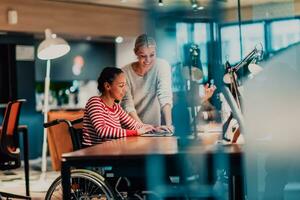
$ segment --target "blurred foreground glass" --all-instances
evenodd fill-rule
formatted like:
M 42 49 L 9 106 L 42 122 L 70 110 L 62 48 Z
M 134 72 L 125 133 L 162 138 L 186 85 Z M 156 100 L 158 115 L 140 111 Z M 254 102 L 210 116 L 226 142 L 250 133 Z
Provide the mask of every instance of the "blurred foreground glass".
M 242 13 L 242 21 L 255 21 L 262 20 L 266 22 L 265 25 L 266 51 L 272 53 L 272 57 L 266 59 L 260 63 L 264 70 L 252 79 L 244 83 L 244 107 L 246 147 L 245 152 L 245 158 L 247 199 L 269 200 L 290 199 L 300 199 L 300 159 L 297 155 L 299 151 L 300 141 L 299 133 L 300 129 L 299 125 L 300 105 L 299 101 L 300 95 L 299 91 L 300 83 L 299 77 L 300 73 L 299 53 L 300 49 L 299 39 L 300 35 L 299 18 L 299 9 L 297 1 L 289 0 L 269 3 L 248 5 L 252 13 Z M 243 1 L 242 5 L 249 2 Z

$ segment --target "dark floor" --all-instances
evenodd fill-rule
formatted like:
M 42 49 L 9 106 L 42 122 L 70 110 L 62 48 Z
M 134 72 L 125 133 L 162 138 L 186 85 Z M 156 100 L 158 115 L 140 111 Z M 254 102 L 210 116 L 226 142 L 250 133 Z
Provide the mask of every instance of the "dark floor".
M 44 199 L 46 192 L 50 186 L 54 179 L 60 175 L 60 171 L 56 172 L 51 170 L 51 165 L 48 164 L 48 169 L 46 173 L 42 175 L 41 171 L 38 169 L 39 164 L 39 160 L 33 160 L 35 161 L 30 161 L 30 196 L 31 196 L 33 200 L 37 200 Z M 23 168 L 19 168 L 19 169 L 7 171 L 0 171 L 0 191 L 17 194 L 24 195 L 25 195 L 25 181 L 24 170 Z

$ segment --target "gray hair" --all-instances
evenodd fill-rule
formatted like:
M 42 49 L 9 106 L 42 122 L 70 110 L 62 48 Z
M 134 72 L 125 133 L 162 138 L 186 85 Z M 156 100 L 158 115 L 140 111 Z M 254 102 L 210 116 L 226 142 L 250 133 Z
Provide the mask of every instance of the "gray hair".
M 139 36 L 138 36 L 135 42 L 134 52 L 137 52 L 140 47 L 152 47 L 154 46 L 155 48 L 156 44 L 155 40 L 151 37 L 150 38 L 147 34 L 143 34 Z

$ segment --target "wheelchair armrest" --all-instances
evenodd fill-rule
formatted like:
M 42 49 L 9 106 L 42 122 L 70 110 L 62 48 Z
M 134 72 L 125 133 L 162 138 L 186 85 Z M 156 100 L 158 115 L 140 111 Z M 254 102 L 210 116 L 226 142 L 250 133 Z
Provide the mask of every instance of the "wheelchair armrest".
M 17 129 L 19 133 L 20 132 L 24 132 L 23 133 L 27 131 L 28 128 L 27 125 L 19 125 Z

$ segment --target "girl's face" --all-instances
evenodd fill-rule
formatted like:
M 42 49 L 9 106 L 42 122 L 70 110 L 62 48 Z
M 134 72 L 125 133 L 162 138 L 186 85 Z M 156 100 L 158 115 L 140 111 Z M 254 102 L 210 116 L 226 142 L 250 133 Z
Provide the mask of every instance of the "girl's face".
M 154 46 L 151 46 L 147 47 L 141 47 L 137 50 L 136 54 L 138 59 L 139 66 L 147 68 L 149 68 L 153 66 L 156 58 L 156 47 Z
M 124 96 L 126 92 L 126 78 L 124 73 L 120 73 L 122 74 L 117 75 L 114 80 L 111 84 L 107 83 L 106 82 L 106 87 L 107 94 L 109 94 L 113 99 L 121 101 Z

